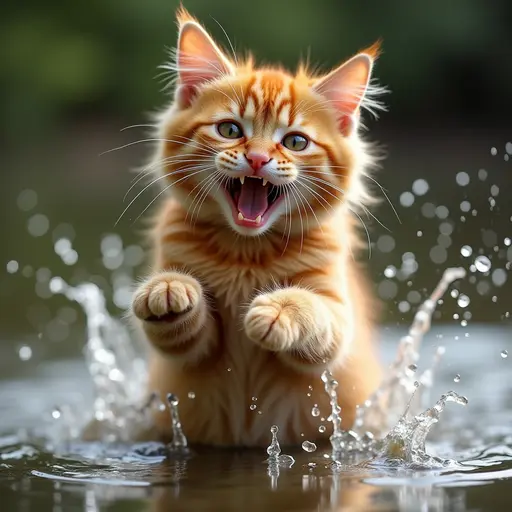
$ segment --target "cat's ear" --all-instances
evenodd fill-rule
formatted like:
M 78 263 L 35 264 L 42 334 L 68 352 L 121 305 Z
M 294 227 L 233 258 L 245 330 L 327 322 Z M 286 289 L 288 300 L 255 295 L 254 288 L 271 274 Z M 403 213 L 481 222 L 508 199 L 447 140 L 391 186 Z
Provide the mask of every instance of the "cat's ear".
M 317 81 L 312 89 L 330 102 L 339 115 L 340 129 L 344 135 L 348 135 L 353 132 L 357 124 L 361 104 L 367 93 L 370 81 L 373 64 L 377 56 L 378 48 L 374 46 L 367 51 L 359 53 L 331 72 Z
M 176 62 L 178 81 L 176 96 L 177 101 L 184 107 L 189 105 L 201 85 L 226 75 L 234 74 L 234 67 L 202 26 L 182 7 L 178 12 L 179 35 L 178 40 Z

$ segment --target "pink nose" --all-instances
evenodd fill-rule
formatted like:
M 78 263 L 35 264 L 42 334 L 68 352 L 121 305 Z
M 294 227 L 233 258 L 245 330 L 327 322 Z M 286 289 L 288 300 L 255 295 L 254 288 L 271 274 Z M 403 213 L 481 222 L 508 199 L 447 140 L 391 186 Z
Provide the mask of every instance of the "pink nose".
M 244 155 L 246 159 L 254 171 L 260 170 L 264 165 L 268 163 L 271 159 L 267 153 L 251 152 L 251 151 Z

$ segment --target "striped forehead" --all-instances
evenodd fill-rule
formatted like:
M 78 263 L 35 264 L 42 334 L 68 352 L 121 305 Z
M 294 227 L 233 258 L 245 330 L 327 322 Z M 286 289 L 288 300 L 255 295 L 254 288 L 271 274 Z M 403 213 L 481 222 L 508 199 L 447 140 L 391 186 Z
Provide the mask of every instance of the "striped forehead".
M 295 113 L 295 94 L 293 80 L 282 73 L 271 71 L 256 73 L 248 82 L 243 92 L 243 98 L 232 105 L 233 112 L 237 112 L 242 119 L 252 122 L 255 131 L 265 131 L 265 128 L 288 127 L 301 123 L 302 119 Z

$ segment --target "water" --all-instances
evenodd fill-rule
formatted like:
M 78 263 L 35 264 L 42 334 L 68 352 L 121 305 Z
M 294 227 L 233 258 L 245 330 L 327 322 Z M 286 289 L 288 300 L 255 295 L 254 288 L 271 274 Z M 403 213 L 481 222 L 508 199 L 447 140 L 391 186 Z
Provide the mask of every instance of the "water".
M 322 385 L 330 399 L 331 415 L 323 419 L 316 404 L 307 412 L 319 419 L 319 432 L 330 432 L 330 447 L 307 440 L 284 455 L 281 450 L 277 426 L 270 431 L 267 453 L 262 450 L 211 450 L 189 446 L 179 420 L 179 400 L 193 400 L 197 394 L 191 389 L 186 396 L 168 395 L 164 403 L 158 395 L 145 396 L 146 369 L 144 349 L 132 341 L 126 325 L 109 314 L 104 289 L 91 282 L 71 285 L 48 270 L 8 260 L 6 272 L 35 280 L 39 297 L 62 295 L 83 308 L 88 323 L 84 358 L 47 362 L 29 344 L 19 343 L 13 365 L 24 378 L 0 380 L 0 484 L 6 510 L 96 511 L 108 507 L 124 510 L 202 510 L 217 507 L 222 510 L 261 510 L 271 506 L 277 510 L 337 510 L 345 507 L 356 510 L 491 510 L 510 509 L 512 501 L 508 488 L 512 474 L 512 388 L 507 347 L 511 333 L 504 328 L 469 324 L 475 296 L 463 284 L 469 281 L 480 295 L 506 283 L 506 271 L 495 266 L 504 253 L 498 246 L 498 258 L 485 256 L 480 248 L 463 245 L 459 251 L 469 267 L 469 278 L 461 268 L 448 269 L 430 297 L 413 288 L 411 278 L 418 270 L 418 259 L 412 252 L 403 253 L 401 264 L 386 266 L 379 293 L 397 293 L 394 280 L 405 281 L 410 290 L 396 305 L 401 313 L 416 312 L 408 332 L 386 328 L 381 332 L 384 359 L 391 364 L 381 388 L 360 407 L 352 431 L 341 430 L 342 411 L 336 402 L 337 383 L 327 371 L 315 385 Z M 112 271 L 112 301 L 121 308 L 129 302 L 129 287 L 132 277 L 125 264 L 132 257 L 137 260 L 137 250 L 125 251 L 118 235 L 106 235 L 101 244 L 103 267 Z M 151 428 L 151 408 L 167 412 L 172 418 L 173 440 L 172 444 L 133 442 L 137 435 Z M 429 256 L 434 263 L 442 264 L 453 228 L 447 221 L 448 207 L 423 203 L 424 217 L 441 219 L 440 234 Z M 53 249 L 66 266 L 74 266 L 80 259 L 69 238 L 58 236 Z M 436 310 L 451 298 L 457 306 L 450 325 L 432 323 Z M 32 236 L 44 236 L 49 228 L 46 216 L 32 216 L 27 227 Z M 389 235 L 382 235 L 377 243 L 383 253 L 393 251 L 395 242 Z M 428 182 L 413 183 L 414 201 L 428 192 Z M 483 235 L 486 246 L 498 244 L 496 233 L 487 231 Z M 457 174 L 457 185 L 468 186 L 467 173 Z M 257 396 L 248 407 L 257 413 Z M 504 237 L 502 245 L 509 249 L 511 239 Z M 408 195 L 404 207 L 411 207 Z M 462 212 L 472 212 L 465 204 Z

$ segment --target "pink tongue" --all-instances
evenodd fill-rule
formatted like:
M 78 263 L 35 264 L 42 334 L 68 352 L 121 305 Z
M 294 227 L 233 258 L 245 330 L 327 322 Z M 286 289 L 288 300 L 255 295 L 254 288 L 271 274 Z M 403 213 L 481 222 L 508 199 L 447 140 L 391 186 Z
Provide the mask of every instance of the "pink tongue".
M 267 194 L 267 186 L 263 186 L 261 179 L 247 178 L 241 188 L 241 192 L 238 201 L 237 208 L 242 213 L 245 218 L 254 220 L 260 215 L 264 214 L 268 207 Z

